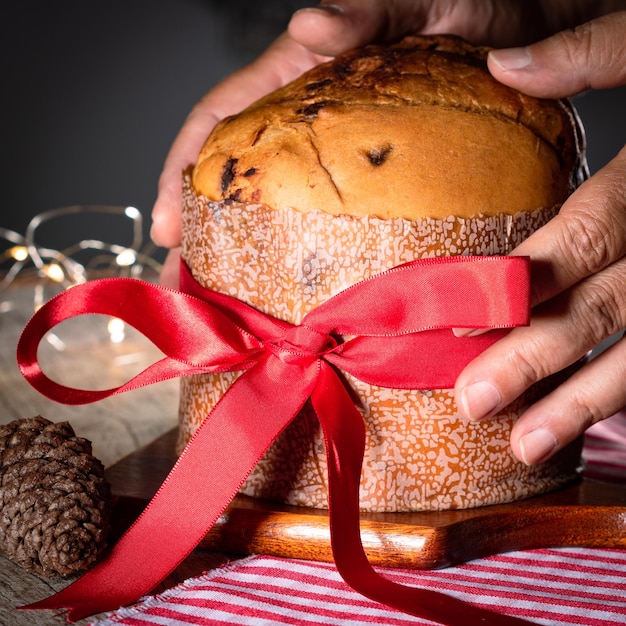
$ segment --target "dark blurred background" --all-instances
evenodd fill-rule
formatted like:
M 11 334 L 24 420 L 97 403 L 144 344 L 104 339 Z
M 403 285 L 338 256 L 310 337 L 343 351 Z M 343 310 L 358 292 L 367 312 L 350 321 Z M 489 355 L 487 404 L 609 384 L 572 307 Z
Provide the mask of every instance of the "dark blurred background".
M 42 211 L 75 204 L 133 205 L 146 217 L 146 236 L 160 170 L 170 145 L 192 106 L 210 87 L 237 68 L 253 59 L 284 29 L 291 13 L 298 7 L 315 4 L 315 0 L 265 0 L 261 3 L 243 0 L 110 0 L 98 3 L 87 0 L 24 0 L 1 3 L 0 24 L 2 95 L 0 99 L 2 160 L 1 167 L 0 226 L 23 233 L 30 218 Z M 590 168 L 595 171 L 610 160 L 626 142 L 626 87 L 614 90 L 588 93 L 575 101 L 587 130 Z
M 285 28 L 291 13 L 301 6 L 315 4 L 314 0 L 265 0 L 261 2 L 234 0 L 109 0 L 100 3 L 87 0 L 18 0 L 3 3 L 0 9 L 1 87 L 0 107 L 2 159 L 0 170 L 0 226 L 23 233 L 31 217 L 45 210 L 76 204 L 130 205 L 139 208 L 147 222 L 156 196 L 157 181 L 168 150 L 190 109 L 211 86 L 257 56 Z M 96 222 L 103 239 L 114 239 L 122 221 L 109 218 Z M 73 232 L 58 233 L 58 237 L 74 244 Z

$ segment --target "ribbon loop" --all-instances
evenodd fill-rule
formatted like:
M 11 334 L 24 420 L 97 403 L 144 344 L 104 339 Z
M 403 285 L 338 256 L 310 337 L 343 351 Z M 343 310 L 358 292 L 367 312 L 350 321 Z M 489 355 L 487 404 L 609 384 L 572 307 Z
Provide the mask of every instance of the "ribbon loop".
M 304 317 L 303 322 L 331 334 L 389 337 L 445 328 L 509 328 L 529 324 L 530 302 L 529 258 L 525 257 L 479 257 L 455 256 L 418 259 L 395 267 L 348 287 L 314 309 Z

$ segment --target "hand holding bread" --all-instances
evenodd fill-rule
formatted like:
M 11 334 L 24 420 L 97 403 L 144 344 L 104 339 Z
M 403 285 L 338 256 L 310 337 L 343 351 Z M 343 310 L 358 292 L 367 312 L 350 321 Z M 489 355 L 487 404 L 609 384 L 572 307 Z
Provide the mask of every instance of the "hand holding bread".
M 626 325 L 626 151 L 625 147 L 613 160 L 580 187 L 562 207 L 559 215 L 518 247 L 513 254 L 529 255 L 534 262 L 533 291 L 534 314 L 531 327 L 517 330 L 477 359 L 462 373 L 457 382 L 457 399 L 462 411 L 471 419 L 483 419 L 513 399 L 533 382 L 561 369 L 582 356 L 612 334 L 622 333 Z M 525 48 L 501 51 L 491 57 L 490 66 L 493 75 L 502 82 L 539 97 L 559 97 L 578 93 L 587 88 L 608 88 L 626 84 L 626 44 L 623 37 L 626 27 L 626 11 L 592 21 L 575 31 L 566 32 Z M 597 421 L 610 417 L 626 405 L 626 392 L 623 382 L 626 369 L 626 341 L 622 339 L 584 367 L 552 393 L 538 402 L 525 413 L 513 429 L 511 441 L 515 454 L 530 465 L 546 459 Z M 471 384 L 477 382 L 478 395 L 472 397 Z
M 558 220 L 550 223 L 515 251 L 537 259 L 536 268 L 549 268 L 548 273 L 537 272 L 535 302 L 546 302 L 537 309 L 532 327 L 516 332 L 482 356 L 461 375 L 457 387 L 458 405 L 468 418 L 481 419 L 516 398 L 531 383 L 564 366 L 606 336 L 624 328 L 624 243 L 624 151 L 616 159 L 579 189 L 565 205 Z M 291 80 L 330 55 L 375 39 L 394 40 L 409 32 L 454 32 L 474 41 L 508 45 L 526 44 L 545 34 L 575 25 L 580 16 L 571 16 L 572 3 L 555 1 L 542 3 L 547 21 L 545 33 L 529 30 L 537 16 L 511 14 L 510 9 L 486 16 L 476 8 L 489 3 L 408 2 L 355 2 L 339 0 L 331 8 L 304 10 L 294 17 L 289 31 L 252 65 L 235 74 L 209 93 L 191 114 L 173 146 L 162 175 L 154 215 L 153 237 L 158 244 L 173 247 L 180 245 L 180 171 L 193 161 L 214 123 Z M 624 13 L 608 16 L 570 34 L 561 34 L 523 50 L 533 62 L 505 69 L 504 56 L 494 56 L 502 65 L 490 63 L 495 78 L 531 94 L 549 97 L 572 95 L 588 87 L 601 88 L 625 84 Z M 626 404 L 622 381 L 626 365 L 626 351 L 623 341 L 581 370 L 574 378 L 528 410 L 512 432 L 511 443 L 516 455 L 529 464 L 545 459 L 595 421 L 607 417 Z M 579 3 L 586 20 L 598 13 L 624 8 L 623 1 Z M 463 390 L 472 382 L 486 382 L 481 391 L 483 406 L 472 405 Z M 522 435 L 530 435 L 524 446 L 519 446 Z M 518 7 L 531 3 L 511 3 Z

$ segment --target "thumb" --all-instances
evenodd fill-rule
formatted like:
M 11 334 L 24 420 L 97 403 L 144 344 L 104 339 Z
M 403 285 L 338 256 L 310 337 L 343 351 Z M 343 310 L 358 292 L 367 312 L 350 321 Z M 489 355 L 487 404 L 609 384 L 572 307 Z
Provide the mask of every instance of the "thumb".
M 488 62 L 491 73 L 499 81 L 532 96 L 550 98 L 570 97 L 590 88 L 598 89 L 615 87 L 626 84 L 626 11 L 609 14 L 573 29 L 561 32 L 544 40 L 526 47 L 495 50 L 490 52 Z
M 421 2 L 403 0 L 388 3 L 377 0 L 336 0 L 327 2 L 323 0 L 318 6 L 300 9 L 292 16 L 288 30 L 292 38 L 313 52 L 327 56 L 334 56 L 348 50 L 376 41 L 383 41 L 399 39 L 410 32 L 416 32 L 424 25 L 426 15 Z

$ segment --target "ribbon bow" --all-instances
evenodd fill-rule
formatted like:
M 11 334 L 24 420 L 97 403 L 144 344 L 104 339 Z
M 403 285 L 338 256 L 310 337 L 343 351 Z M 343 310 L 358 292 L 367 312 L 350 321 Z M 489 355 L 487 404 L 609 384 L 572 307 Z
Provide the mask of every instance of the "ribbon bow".
M 221 515 L 270 444 L 309 399 L 318 417 L 326 443 L 331 539 L 336 566 L 346 582 L 363 595 L 417 616 L 452 625 L 494 624 L 494 614 L 440 593 L 401 586 L 376 573 L 368 561 L 360 541 L 358 491 L 365 439 L 364 423 L 336 369 L 343 370 L 366 382 L 385 387 L 420 389 L 452 387 L 457 374 L 470 360 L 514 326 L 529 323 L 529 261 L 523 257 L 448 257 L 409 262 L 347 288 L 307 314 L 298 326 L 280 321 L 228 296 L 200 287 L 184 264 L 181 271 L 181 292 L 133 279 L 101 279 L 77 286 L 48 301 L 28 322 L 18 344 L 18 362 L 23 375 L 39 391 L 53 400 L 72 405 L 87 403 L 169 378 L 210 372 L 243 371 L 195 433 L 156 495 L 135 523 L 94 568 L 61 592 L 23 609 L 68 608 L 70 621 L 134 602 L 167 576 L 195 547 Z M 119 317 L 151 339 L 166 356 L 120 387 L 98 391 L 74 389 L 50 380 L 37 363 L 37 346 L 47 331 L 67 318 L 88 313 Z M 458 338 L 449 330 L 455 327 L 500 328 L 481 336 Z M 497 616 L 500 623 L 510 625 L 527 623 L 514 617 Z

